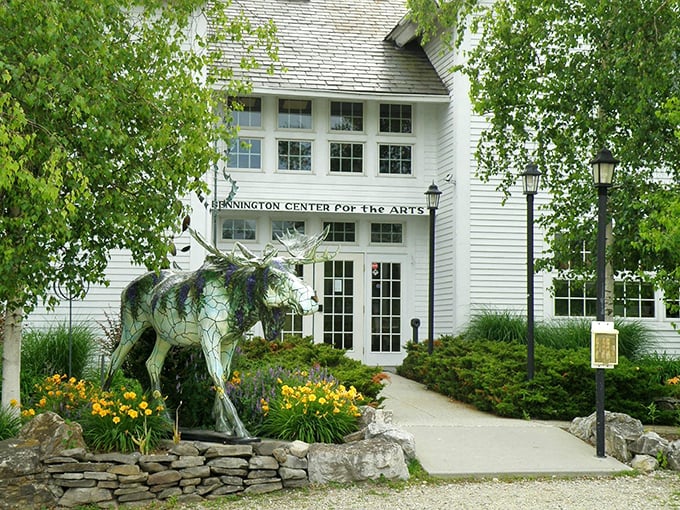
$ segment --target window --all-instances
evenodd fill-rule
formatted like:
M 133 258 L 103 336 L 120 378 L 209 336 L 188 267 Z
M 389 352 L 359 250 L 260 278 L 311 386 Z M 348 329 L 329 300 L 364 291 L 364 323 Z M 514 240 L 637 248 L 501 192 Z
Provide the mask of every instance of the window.
M 655 316 L 655 308 L 654 289 L 652 284 L 640 282 L 620 281 L 622 282 L 615 282 L 615 292 L 614 315 L 620 317 L 650 318 Z
M 363 131 L 363 103 L 341 102 L 331 102 L 331 122 L 330 126 L 331 130 L 344 131 Z
M 555 297 L 554 302 L 556 316 L 579 317 L 592 317 L 596 316 L 596 305 L 597 299 L 595 282 L 589 281 L 585 282 L 580 280 L 554 280 Z
M 261 140 L 253 138 L 237 138 L 228 150 L 228 159 L 227 164 L 228 168 L 234 168 L 257 169 L 261 168 Z
M 279 99 L 278 128 L 299 129 L 311 129 L 312 125 L 312 104 L 311 100 L 292 99 Z
M 278 145 L 278 170 L 305 171 L 311 171 L 311 159 L 312 141 L 279 140 Z
M 371 352 L 399 352 L 401 348 L 401 264 L 385 262 L 372 262 L 371 269 Z
M 554 305 L 556 316 L 580 317 L 595 317 L 597 297 L 596 283 L 592 281 L 570 280 L 554 280 L 555 296 Z M 655 316 L 655 306 L 654 289 L 651 284 L 639 282 L 617 281 L 614 287 L 614 316 L 618 317 L 641 318 L 651 318 Z
M 329 227 L 329 232 L 326 241 L 337 242 L 355 242 L 356 232 L 356 227 L 355 223 L 349 222 L 324 222 L 323 225 L 324 230 Z
M 330 143 L 330 171 L 344 173 L 363 173 L 363 144 L 359 143 L 334 143 Z
M 232 123 L 241 127 L 261 127 L 261 98 L 253 97 L 232 98 L 229 99 L 229 105 L 232 112 Z
M 303 336 L 303 316 L 294 312 L 293 310 L 288 310 L 284 318 L 284 323 L 281 332 L 281 336 L 290 335 Z M 302 279 L 303 273 L 303 264 L 295 264 L 295 274 Z
M 412 167 L 411 157 L 412 147 L 407 145 L 379 145 L 379 174 L 396 174 L 407 175 L 411 174 L 411 165 Z
M 380 104 L 380 110 L 379 127 L 381 133 L 412 133 L 412 110 L 411 105 L 397 104 Z
M 282 236 L 286 233 L 296 231 L 304 235 L 305 229 L 305 221 L 272 221 L 272 240 L 277 240 L 278 236 Z
M 371 242 L 374 243 L 399 244 L 403 243 L 403 225 L 398 223 L 371 223 Z
M 665 309 L 665 317 L 668 319 L 680 319 L 680 301 L 679 297 L 674 299 L 664 299 Z M 676 297 L 678 294 L 676 291 Z
M 222 225 L 222 239 L 231 240 L 256 240 L 256 220 L 236 219 L 226 219 Z

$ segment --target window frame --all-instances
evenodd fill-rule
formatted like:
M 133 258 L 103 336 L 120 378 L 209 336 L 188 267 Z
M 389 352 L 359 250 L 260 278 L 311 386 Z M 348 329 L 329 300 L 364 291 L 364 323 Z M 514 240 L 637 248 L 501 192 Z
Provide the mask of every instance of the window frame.
M 365 132 L 365 106 L 363 102 L 345 101 L 332 101 L 331 99 L 329 106 L 329 129 L 331 132 L 344 133 L 361 133 Z M 360 129 L 353 129 L 355 122 L 356 118 L 360 119 Z M 334 115 L 333 111 L 334 105 L 339 105 L 340 109 L 339 113 Z M 352 129 L 346 129 L 335 127 L 336 126 L 350 125 Z M 349 107 L 350 111 L 347 115 L 343 111 L 343 107 Z M 340 119 L 338 123 L 334 124 L 334 117 Z M 355 113 L 355 108 L 360 109 L 359 114 Z
M 313 165 L 313 140 L 304 140 L 296 139 L 282 138 L 276 140 L 277 146 L 277 172 L 296 172 L 311 173 Z M 287 144 L 289 152 L 292 144 L 309 144 L 309 154 L 291 154 L 289 153 L 283 156 L 281 152 L 281 144 L 283 143 Z M 300 161 L 300 168 L 290 168 L 290 161 Z M 281 167 L 282 157 L 288 162 L 288 167 Z M 309 163 L 309 168 L 301 168 L 304 166 L 303 162 L 308 159 Z M 300 145 L 298 151 L 301 151 L 301 145 Z
M 263 114 L 262 105 L 262 97 L 256 96 L 230 96 L 228 99 L 228 107 L 231 112 L 232 119 L 231 126 L 237 126 L 242 129 L 261 129 L 262 127 Z M 251 122 L 245 123 L 240 122 L 242 118 L 252 119 L 253 118 L 258 118 L 259 122 L 255 124 Z M 243 109 L 239 110 L 233 108 L 234 102 L 243 105 Z M 260 109 L 251 108 L 247 103 L 252 101 Z
M 394 143 L 378 142 L 378 163 L 377 170 L 379 176 L 414 176 L 414 144 L 410 143 Z M 401 172 L 383 171 L 383 162 L 386 162 L 388 166 L 388 170 L 391 170 L 392 164 L 396 163 L 401 167 L 407 160 L 409 164 L 408 172 Z M 398 159 L 392 159 L 392 152 L 393 148 L 399 148 L 402 150 L 408 148 L 409 150 L 409 159 L 404 159 L 402 153 Z M 386 147 L 388 151 L 388 158 L 383 158 L 382 153 L 383 147 Z
M 346 140 L 348 141 L 329 141 L 329 147 L 328 151 L 329 157 L 328 161 L 329 167 L 328 172 L 334 175 L 365 175 L 365 156 L 366 152 L 365 147 L 365 143 L 361 142 Z M 341 152 L 344 146 L 349 146 L 352 153 L 350 156 L 345 156 L 341 153 L 338 157 L 333 155 L 333 151 L 334 145 L 340 146 Z M 349 162 L 351 169 L 350 171 L 342 170 L 343 164 L 344 162 Z M 354 151 L 357 146 L 361 148 L 361 156 L 357 158 L 354 154 Z M 333 170 L 333 162 L 334 160 L 338 161 L 338 165 L 341 169 L 337 170 Z M 355 171 L 354 168 L 355 162 L 360 162 L 360 171 Z
M 300 130 L 311 131 L 314 125 L 313 118 L 313 100 L 301 98 L 287 98 L 278 98 L 277 105 L 277 129 L 292 130 Z M 294 106 L 305 101 L 308 106 L 296 108 Z M 288 101 L 289 107 L 284 106 Z M 297 118 L 297 122 L 292 121 Z M 306 113 L 307 109 L 309 113 Z
M 404 246 L 406 235 L 406 225 L 402 222 L 377 222 L 370 222 L 369 238 L 371 245 L 392 246 Z M 400 226 L 400 241 L 394 241 L 374 240 L 374 226 L 377 227 L 392 226 L 390 227 Z M 378 234 L 393 236 L 395 235 L 394 231 L 388 232 L 382 231 Z
M 253 137 L 237 137 L 234 141 L 231 147 L 227 149 L 226 167 L 231 170 L 262 170 L 262 162 L 263 154 L 262 147 L 265 141 L 261 138 Z M 259 166 L 240 166 L 240 161 L 242 157 L 247 157 L 250 162 L 255 156 L 259 157 Z M 259 142 L 259 153 L 252 153 L 253 141 Z M 230 163 L 234 156 L 239 164 L 236 166 L 231 166 Z M 243 141 L 247 140 L 250 147 L 245 147 Z M 233 150 L 234 146 L 237 150 L 234 154 Z
M 399 135 L 414 135 L 414 108 L 413 104 L 407 103 L 391 103 L 379 103 L 378 110 L 378 131 L 380 134 Z M 403 114 L 404 110 L 408 108 L 409 112 L 408 117 Z M 395 122 L 398 124 L 399 130 L 392 129 Z M 386 122 L 388 129 L 383 129 Z M 385 109 L 389 110 L 386 112 L 382 111 Z
M 241 218 L 223 218 L 221 224 L 221 230 L 220 235 L 222 241 L 257 241 L 257 219 Z M 253 236 L 252 238 L 244 237 L 224 237 L 225 227 L 225 223 L 231 221 L 232 225 L 236 222 L 243 222 L 243 227 L 237 231 L 244 232 L 248 231 L 245 228 L 248 223 L 252 223 L 253 229 L 252 227 Z M 232 228 L 232 231 L 236 231 L 236 228 Z
M 271 229 L 271 240 L 275 241 L 278 240 L 277 234 L 284 235 L 288 232 L 292 232 L 294 228 L 298 233 L 303 234 L 305 233 L 306 224 L 306 220 L 272 220 L 270 224 Z M 278 224 L 282 224 L 280 230 L 274 227 Z M 284 224 L 289 224 L 291 228 L 286 228 Z M 298 229 L 297 226 L 301 224 L 302 229 Z

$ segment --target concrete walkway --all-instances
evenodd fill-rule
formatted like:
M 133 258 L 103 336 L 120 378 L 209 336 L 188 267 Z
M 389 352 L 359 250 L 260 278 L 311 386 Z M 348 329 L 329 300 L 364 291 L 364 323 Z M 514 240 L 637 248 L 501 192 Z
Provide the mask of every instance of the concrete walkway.
M 421 384 L 391 373 L 380 395 L 386 397 L 384 408 L 393 412 L 393 423 L 415 436 L 417 458 L 423 467 L 430 475 L 438 477 L 454 477 L 569 476 L 611 475 L 631 468 L 612 457 L 598 458 L 594 448 L 560 427 L 560 423 L 544 422 L 503 418 L 481 412 L 469 406 L 428 390 Z

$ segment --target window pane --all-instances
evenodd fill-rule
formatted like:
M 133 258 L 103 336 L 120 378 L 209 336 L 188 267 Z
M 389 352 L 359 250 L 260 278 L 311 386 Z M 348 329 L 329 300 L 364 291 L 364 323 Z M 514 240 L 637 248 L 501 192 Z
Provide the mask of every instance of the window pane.
M 250 138 L 237 138 L 232 144 L 228 151 L 228 160 L 227 164 L 229 168 L 235 168 L 254 169 L 261 168 L 261 140 Z
M 278 236 L 282 236 L 287 233 L 296 231 L 304 235 L 305 229 L 305 221 L 272 221 L 272 240 L 277 240 Z
M 312 142 L 305 141 L 283 140 L 279 140 L 278 145 L 278 170 L 294 170 L 311 171 L 311 158 Z
M 256 220 L 234 219 L 226 219 L 222 225 L 222 239 L 237 240 L 254 240 L 256 237 Z
M 411 105 L 395 104 L 380 104 L 380 116 L 379 123 L 380 131 L 384 133 L 412 133 L 412 110 Z
M 247 97 L 233 98 L 229 98 L 229 105 L 232 112 L 232 123 L 241 127 L 261 127 L 261 98 L 253 97 Z
M 311 129 L 312 125 L 312 104 L 311 100 L 293 99 L 279 99 L 278 128 L 303 129 Z
M 346 131 L 363 131 L 363 103 L 331 102 L 331 130 Z
M 336 172 L 359 173 L 363 172 L 363 145 L 359 143 L 336 143 L 334 142 L 330 144 L 330 168 L 332 172 Z
M 411 174 L 411 155 L 412 147 L 404 145 L 379 145 L 379 172 L 382 174 L 399 174 L 406 175 Z

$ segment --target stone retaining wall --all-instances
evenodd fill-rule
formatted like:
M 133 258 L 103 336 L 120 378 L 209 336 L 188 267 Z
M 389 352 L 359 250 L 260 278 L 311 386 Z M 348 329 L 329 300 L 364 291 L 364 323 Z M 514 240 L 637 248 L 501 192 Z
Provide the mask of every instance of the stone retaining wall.
M 59 456 L 44 459 L 45 470 L 50 476 L 52 485 L 58 488 L 58 505 L 64 507 L 87 505 L 107 506 L 173 498 L 180 502 L 196 502 L 236 493 L 250 494 L 270 492 L 289 487 L 302 487 L 308 484 L 306 455 L 309 446 L 302 442 L 290 443 L 267 441 L 245 445 L 227 445 L 212 443 L 183 441 L 178 444 L 166 443 L 167 453 L 149 455 L 131 454 L 91 454 L 80 448 L 62 451 Z
M 384 477 L 389 480 L 409 479 L 406 460 L 413 458 L 415 451 L 414 437 L 391 425 L 391 415 L 383 411 L 368 408 L 362 417 L 363 428 L 345 439 L 349 442 L 337 445 L 269 440 L 247 444 L 226 444 L 204 441 L 164 441 L 153 455 L 111 453 L 97 454 L 88 451 L 82 437 L 80 426 L 74 422 L 67 423 L 54 413 L 44 413 L 37 416 L 23 427 L 18 437 L 0 442 L 0 510 L 37 509 L 48 507 L 68 508 L 91 505 L 106 508 L 122 505 L 138 505 L 173 498 L 180 502 L 198 502 L 232 494 L 254 494 L 331 482 L 353 482 Z

